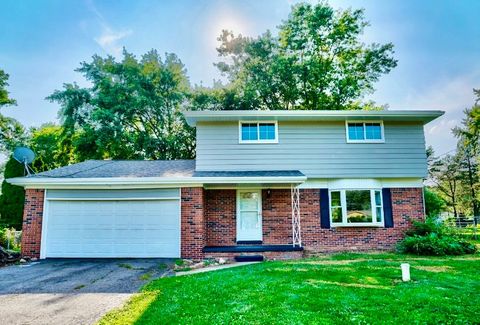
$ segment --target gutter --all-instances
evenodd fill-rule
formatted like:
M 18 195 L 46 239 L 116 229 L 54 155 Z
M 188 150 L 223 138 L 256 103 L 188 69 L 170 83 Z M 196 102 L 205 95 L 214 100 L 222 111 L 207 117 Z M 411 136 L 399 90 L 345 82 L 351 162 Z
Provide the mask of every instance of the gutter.
M 7 182 L 13 185 L 22 186 L 26 188 L 49 188 L 72 187 L 94 187 L 141 186 L 172 186 L 186 185 L 194 187 L 197 186 L 199 187 L 205 184 L 257 184 L 261 183 L 278 184 L 283 184 L 287 183 L 294 184 L 301 184 L 307 180 L 307 176 L 295 176 L 275 177 L 270 176 L 266 177 L 150 177 L 134 178 L 130 177 L 108 178 L 59 178 L 37 177 L 20 177 L 7 179 Z

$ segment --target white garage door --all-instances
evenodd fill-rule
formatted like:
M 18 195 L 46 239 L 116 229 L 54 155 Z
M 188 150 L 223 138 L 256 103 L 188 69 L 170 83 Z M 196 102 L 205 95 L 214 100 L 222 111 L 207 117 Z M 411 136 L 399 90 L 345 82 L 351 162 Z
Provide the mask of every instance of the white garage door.
M 179 199 L 166 197 L 156 198 L 154 192 L 150 193 L 148 198 L 144 198 L 146 193 L 137 193 L 133 192 L 119 193 L 109 191 L 100 198 L 96 197 L 87 199 L 88 193 L 82 193 L 75 198 L 58 197 L 58 193 L 47 195 L 47 211 L 45 235 L 43 239 L 44 257 L 180 257 L 180 208 Z M 126 196 L 117 200 L 117 196 Z

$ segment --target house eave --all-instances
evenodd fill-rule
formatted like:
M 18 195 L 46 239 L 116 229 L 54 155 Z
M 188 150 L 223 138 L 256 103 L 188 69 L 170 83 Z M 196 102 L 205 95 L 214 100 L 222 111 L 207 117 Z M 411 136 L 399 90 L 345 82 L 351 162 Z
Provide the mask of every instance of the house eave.
M 300 121 L 344 121 L 349 119 L 364 120 L 370 120 L 379 119 L 385 121 L 414 122 L 420 122 L 426 124 L 443 115 L 445 111 L 437 110 L 383 110 L 377 111 L 355 110 L 330 110 L 316 111 L 298 110 L 294 111 L 286 110 L 261 111 L 257 110 L 240 110 L 236 111 L 188 111 L 183 113 L 189 126 L 195 126 L 199 122 L 225 122 L 243 120 L 253 120 Z
M 306 176 L 290 176 L 279 177 L 274 177 L 178 177 L 170 178 L 160 177 L 124 178 L 120 177 L 116 178 L 53 178 L 31 177 L 23 177 L 6 179 L 8 183 L 26 188 L 62 189 L 75 188 L 137 188 L 170 187 L 201 187 L 207 184 L 300 184 L 306 181 Z

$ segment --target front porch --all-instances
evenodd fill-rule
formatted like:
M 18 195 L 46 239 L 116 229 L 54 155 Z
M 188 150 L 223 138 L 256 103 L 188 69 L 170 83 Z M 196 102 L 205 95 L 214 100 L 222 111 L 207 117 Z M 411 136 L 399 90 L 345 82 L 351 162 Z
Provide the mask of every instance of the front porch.
M 292 186 L 288 188 L 268 188 L 208 189 L 204 189 L 205 201 L 206 243 L 202 250 L 206 258 L 219 257 L 234 258 L 240 256 L 254 256 L 261 255 L 268 258 L 300 258 L 303 253 L 300 234 L 300 225 L 295 218 L 299 217 L 298 190 Z

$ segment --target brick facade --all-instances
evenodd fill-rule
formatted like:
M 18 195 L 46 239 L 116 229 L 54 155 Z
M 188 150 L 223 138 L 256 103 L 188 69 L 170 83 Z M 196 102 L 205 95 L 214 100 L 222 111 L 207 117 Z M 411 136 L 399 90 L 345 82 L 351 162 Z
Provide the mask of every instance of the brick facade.
M 205 190 L 205 212 L 207 232 L 207 246 L 230 246 L 236 244 L 236 190 L 232 189 L 226 190 Z
M 206 233 L 205 208 L 204 189 L 199 187 L 193 188 L 181 188 L 181 258 L 202 259 L 204 256 L 202 250 L 206 243 Z
M 404 233 L 411 225 L 413 220 L 420 220 L 424 217 L 422 188 L 391 188 L 394 228 L 358 227 L 346 227 L 326 229 L 322 229 L 320 223 L 320 189 L 305 189 L 300 191 L 301 213 L 301 229 L 303 246 L 310 252 L 328 252 L 362 250 L 384 250 L 393 249 L 398 241 L 403 237 Z M 234 190 L 220 190 L 210 191 L 206 190 L 206 212 L 207 242 L 209 246 L 235 245 L 236 238 L 236 195 Z M 262 190 L 263 238 L 263 244 L 292 244 L 291 206 L 291 196 L 290 189 Z
M 303 246 L 309 252 L 328 252 L 362 250 L 383 250 L 392 249 L 411 225 L 413 220 L 421 220 L 424 215 L 422 188 L 391 188 L 394 228 L 348 227 L 322 229 L 320 225 L 320 189 L 305 189 L 300 191 L 301 213 L 301 229 Z M 206 256 L 202 251 L 204 246 L 230 246 L 236 244 L 236 190 L 205 190 L 199 187 L 181 189 L 181 258 L 201 259 L 205 257 L 231 257 L 224 254 L 211 253 Z M 291 196 L 290 189 L 273 189 L 271 190 L 262 190 L 263 236 L 263 244 L 292 244 L 291 207 Z M 44 189 L 26 189 L 23 221 L 22 256 L 40 257 L 40 248 L 44 200 Z M 264 256 L 272 258 L 285 258 L 300 257 L 302 253 L 296 252 L 285 253 L 277 252 L 266 252 Z
M 291 206 L 291 191 L 289 190 L 262 190 L 262 216 L 263 244 L 293 244 L 292 235 L 292 220 L 291 215 L 292 211 Z
M 44 189 L 26 189 L 25 194 L 25 198 L 22 229 L 21 252 L 23 257 L 39 258 L 40 256 L 41 237 L 44 201 Z
M 394 228 L 356 227 L 342 227 L 327 229 L 322 229 L 320 225 L 319 210 L 320 206 L 318 190 L 305 190 L 301 191 L 301 217 L 302 237 L 303 245 L 307 251 L 318 252 L 327 252 L 365 250 L 387 250 L 394 249 L 397 242 L 402 239 L 406 230 L 411 227 L 413 220 L 422 220 L 424 215 L 423 204 L 422 188 L 391 188 L 392 202 L 392 208 L 394 224 Z

